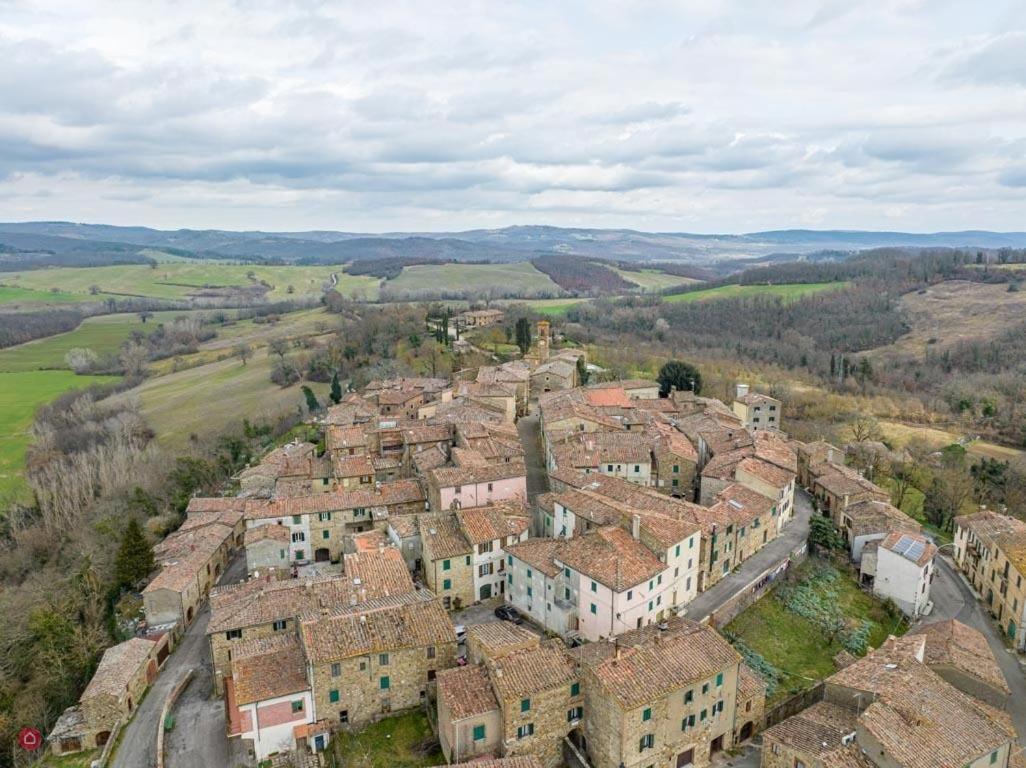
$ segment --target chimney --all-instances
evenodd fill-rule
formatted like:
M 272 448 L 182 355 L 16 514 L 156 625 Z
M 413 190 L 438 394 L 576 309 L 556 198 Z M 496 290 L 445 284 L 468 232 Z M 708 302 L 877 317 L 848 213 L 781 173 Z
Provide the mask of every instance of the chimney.
M 746 383 L 736 383 L 736 399 L 741 399 L 746 396 L 749 392 L 749 385 Z
M 632 518 L 632 537 L 636 540 L 640 538 L 640 526 L 641 520 L 640 515 L 635 514 Z

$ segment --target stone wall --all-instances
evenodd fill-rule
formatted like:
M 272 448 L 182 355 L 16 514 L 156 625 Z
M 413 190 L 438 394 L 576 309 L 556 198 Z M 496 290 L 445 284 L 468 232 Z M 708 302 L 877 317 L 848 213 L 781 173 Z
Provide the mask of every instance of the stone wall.
M 313 694 L 318 719 L 327 719 L 337 725 L 342 724 L 341 713 L 346 712 L 348 724 L 358 727 L 369 723 L 390 712 L 412 709 L 423 704 L 434 685 L 434 671 L 455 666 L 456 642 L 429 647 L 434 649 L 434 658 L 429 658 L 428 646 L 388 651 L 386 664 L 379 653 L 340 660 L 337 667 L 338 675 L 333 675 L 331 662 L 313 666 Z M 332 701 L 332 691 L 337 691 L 337 701 Z M 382 680 L 387 677 L 387 688 Z
M 543 691 L 534 692 L 529 696 L 530 708 L 526 711 L 521 711 L 521 699 L 501 702 L 505 748 L 505 756 L 535 755 L 546 768 L 555 768 L 562 764 L 562 743 L 572 727 L 568 714 L 572 709 L 584 705 L 583 695 L 571 696 L 571 685 L 567 684 Z M 533 723 L 534 734 L 518 739 L 518 728 Z

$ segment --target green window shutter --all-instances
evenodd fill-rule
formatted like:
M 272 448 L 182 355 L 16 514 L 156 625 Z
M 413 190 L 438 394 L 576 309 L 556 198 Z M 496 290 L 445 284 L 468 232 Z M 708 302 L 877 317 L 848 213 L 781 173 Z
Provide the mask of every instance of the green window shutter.
M 590 606 L 590 612 L 593 614 L 597 614 L 597 608 L 596 604 L 592 603 Z
M 716 684 L 718 687 L 722 687 L 724 679 L 724 675 L 722 672 L 717 674 L 716 679 Z
M 580 691 L 580 684 L 575 682 L 571 685 L 570 690 L 570 695 L 575 696 L 579 695 Z
M 386 690 L 390 689 L 390 678 L 387 676 L 382 676 L 379 681 L 379 686 L 381 690 Z
M 332 703 L 337 703 L 340 699 L 340 695 L 338 689 L 334 689 L 329 691 L 329 701 Z
M 651 720 L 652 713 L 651 708 L 644 708 L 642 715 L 642 720 L 647 721 Z
M 521 699 L 520 708 L 520 712 L 526 712 L 530 710 L 531 703 L 529 698 Z
M 443 570 L 447 571 L 451 569 L 451 561 L 447 559 L 448 560 L 444 560 L 442 564 Z
M 447 590 L 451 589 L 451 579 L 444 579 L 443 582 L 443 590 Z
M 473 729 L 473 741 L 481 741 L 485 739 L 486 732 L 485 725 L 475 725 Z

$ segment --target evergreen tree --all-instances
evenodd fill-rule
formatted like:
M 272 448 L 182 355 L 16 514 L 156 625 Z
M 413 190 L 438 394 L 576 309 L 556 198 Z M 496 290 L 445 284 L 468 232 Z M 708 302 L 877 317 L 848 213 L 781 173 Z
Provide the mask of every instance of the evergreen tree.
M 117 587 L 129 589 L 136 585 L 154 569 L 154 557 L 152 547 L 146 538 L 138 521 L 135 517 L 130 517 L 123 534 L 114 562 L 114 579 Z
M 576 365 L 579 382 L 581 386 L 587 385 L 590 377 L 590 373 L 587 368 L 584 358 L 580 357 L 577 360 Z
M 674 390 L 683 391 L 692 391 L 696 394 L 700 393 L 702 384 L 701 374 L 696 367 L 683 361 L 671 360 L 664 364 L 659 371 L 657 378 L 660 385 L 660 395 L 665 398 Z
M 516 321 L 515 330 L 516 343 L 522 354 L 526 355 L 530 348 L 532 339 L 531 336 L 531 325 L 529 319 L 521 317 Z
M 342 399 L 342 392 L 339 380 L 338 371 L 336 370 L 333 374 L 330 385 L 330 390 L 329 397 L 332 403 L 336 405 L 340 403 Z
M 308 385 L 303 385 L 301 388 L 304 395 L 308 411 L 314 413 L 320 410 L 321 406 L 315 395 Z

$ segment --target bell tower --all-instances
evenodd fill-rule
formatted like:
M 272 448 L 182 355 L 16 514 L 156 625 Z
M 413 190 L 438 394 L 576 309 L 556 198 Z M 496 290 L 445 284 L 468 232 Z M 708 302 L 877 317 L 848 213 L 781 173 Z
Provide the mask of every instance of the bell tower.
M 537 340 L 539 362 L 542 363 L 548 359 L 550 350 L 550 322 L 547 320 L 539 320 L 537 326 L 538 342 Z

